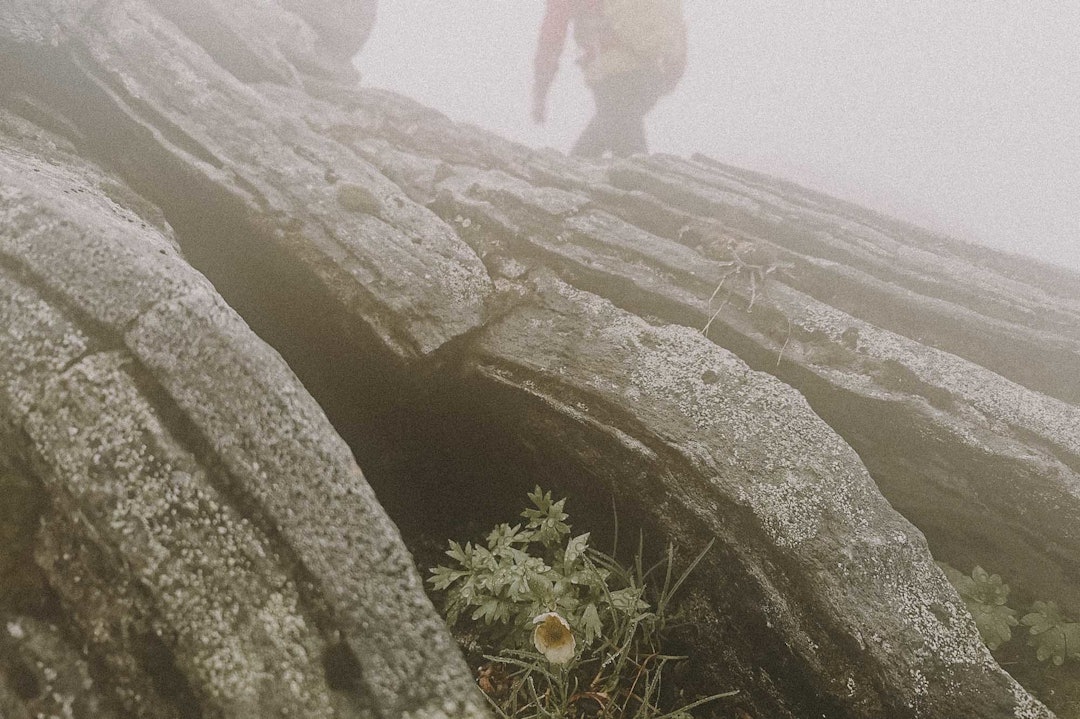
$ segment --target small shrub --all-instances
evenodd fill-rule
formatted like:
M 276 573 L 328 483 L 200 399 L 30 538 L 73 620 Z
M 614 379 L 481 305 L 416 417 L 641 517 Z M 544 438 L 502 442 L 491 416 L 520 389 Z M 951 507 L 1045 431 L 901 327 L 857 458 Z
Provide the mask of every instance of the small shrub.
M 1016 611 L 1006 605 L 1010 589 L 997 574 L 990 575 L 982 568 L 977 565 L 969 576 L 945 564 L 941 564 L 946 576 L 964 601 L 975 622 L 982 639 L 989 649 L 994 650 L 1012 638 L 1011 628 L 1017 626 Z
M 555 501 L 538 487 L 528 496 L 532 506 L 520 513 L 525 523 L 497 525 L 487 536 L 485 545 L 451 542 L 447 553 L 453 565 L 436 567 L 428 581 L 446 594 L 446 615 L 451 626 L 470 621 L 487 653 L 477 681 L 497 713 L 505 719 L 573 719 L 584 717 L 655 719 L 689 719 L 690 708 L 735 692 L 708 697 L 665 714 L 658 706 L 665 665 L 685 657 L 666 656 L 660 648 L 661 633 L 670 618 L 672 598 L 709 547 L 696 557 L 684 572 L 675 577 L 673 551 L 669 545 L 665 561 L 644 570 L 640 540 L 635 565 L 629 569 L 589 545 L 590 534 L 573 535 L 563 499 Z M 653 595 L 645 582 L 654 574 L 663 571 L 663 586 Z
M 1068 658 L 1080 658 L 1080 623 L 1065 620 L 1056 603 L 1037 601 L 1033 603 L 1031 612 L 1022 617 L 1021 622 L 1029 628 L 1028 644 L 1036 649 L 1036 656 L 1041 661 L 1051 660 L 1055 665 L 1060 665 Z
M 1022 624 L 1028 627 L 1028 646 L 1034 648 L 1036 657 L 1041 662 L 1049 660 L 1055 665 L 1062 665 L 1066 659 L 1080 659 L 1080 623 L 1066 619 L 1055 602 L 1034 601 L 1030 611 L 1018 621 L 1016 617 L 1018 611 L 1006 605 L 1010 589 L 997 574 L 991 575 L 977 565 L 969 576 L 944 563 L 938 563 L 964 602 L 975 621 L 983 642 L 993 651 L 1012 639 L 1011 628 Z

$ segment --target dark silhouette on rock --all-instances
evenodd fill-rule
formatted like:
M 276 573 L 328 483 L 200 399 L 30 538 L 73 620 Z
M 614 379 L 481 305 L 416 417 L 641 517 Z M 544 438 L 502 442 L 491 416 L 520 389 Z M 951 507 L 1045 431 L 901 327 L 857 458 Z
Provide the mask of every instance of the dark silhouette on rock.
M 584 157 L 600 157 L 608 153 L 618 157 L 648 152 L 644 120 L 658 101 L 673 90 L 684 73 L 687 60 L 687 35 L 681 0 L 547 0 L 536 53 L 532 116 L 535 122 L 544 123 L 547 113 L 547 97 L 559 66 L 567 36 L 572 28 L 579 55 L 578 62 L 594 98 L 595 114 L 573 147 L 572 154 Z
M 751 717 L 1052 717 L 996 663 L 933 559 L 998 571 L 1030 598 L 1050 599 L 1079 615 L 1080 278 L 1069 272 L 950 240 L 774 179 L 699 158 L 643 157 L 600 164 L 528 149 L 450 120 L 392 93 L 359 89 L 348 56 L 364 41 L 374 3 L 198 2 L 111 0 L 92 4 L 14 0 L 0 7 L 0 487 L 13 505 L 0 516 L 0 711 L 15 718 L 72 709 L 102 717 L 468 717 L 488 714 L 463 658 L 427 597 L 405 542 L 441 541 L 472 521 L 504 521 L 533 482 L 571 494 L 576 522 L 604 527 L 614 495 L 622 525 L 691 550 L 717 539 L 684 596 L 694 622 L 681 635 L 702 690 L 740 689 L 736 708 Z M 357 24 L 319 24 L 334 9 Z

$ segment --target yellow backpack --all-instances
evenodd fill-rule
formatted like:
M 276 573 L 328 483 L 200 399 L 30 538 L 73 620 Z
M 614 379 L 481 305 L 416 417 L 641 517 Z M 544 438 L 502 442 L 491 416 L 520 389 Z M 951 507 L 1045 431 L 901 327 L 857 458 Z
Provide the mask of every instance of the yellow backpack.
M 602 45 L 599 55 L 587 73 L 590 82 L 595 82 L 608 75 L 645 68 L 672 66 L 682 63 L 686 52 L 686 30 L 682 0 L 601 0 L 602 22 L 608 41 Z
M 658 62 L 685 52 L 686 32 L 682 0 L 603 0 L 603 13 L 606 22 L 621 45 L 645 60 Z

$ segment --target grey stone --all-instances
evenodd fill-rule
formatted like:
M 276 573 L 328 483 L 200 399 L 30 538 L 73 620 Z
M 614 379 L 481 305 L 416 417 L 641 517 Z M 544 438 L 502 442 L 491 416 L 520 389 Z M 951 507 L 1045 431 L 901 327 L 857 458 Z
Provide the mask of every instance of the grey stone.
M 3 241 L 0 256 L 0 448 L 27 465 L 48 500 L 35 550 L 36 561 L 63 606 L 65 620 L 109 673 L 108 698 L 133 714 L 156 716 L 268 716 L 434 716 L 450 707 L 455 717 L 483 714 L 460 654 L 426 597 L 412 561 L 342 441 L 288 368 L 175 252 L 155 227 L 129 223 L 100 191 L 101 172 L 71 156 L 64 166 L 22 157 L 24 149 L 7 145 L 0 189 Z M 331 685 L 326 672 L 329 657 L 339 657 L 353 685 Z
M 689 548 L 717 539 L 684 600 L 696 620 L 684 639 L 710 689 L 740 688 L 739 708 L 766 717 L 1051 717 L 995 663 L 933 558 L 999 571 L 1029 598 L 1053 599 L 1077 615 L 1080 424 L 1080 277 L 949 240 L 766 176 L 700 158 L 653 157 L 597 163 L 526 149 L 384 91 L 358 88 L 350 59 L 372 28 L 374 3 L 124 0 L 92 2 L 11 0 L 0 7 L 0 463 L 19 467 L 30 490 L 19 497 L 40 528 L 0 549 L 33 561 L 34 577 L 59 599 L 52 618 L 72 639 L 42 641 L 59 677 L 105 667 L 77 702 L 141 716 L 485 716 L 482 699 L 380 499 L 396 502 L 399 520 L 423 520 L 444 478 L 415 468 L 409 453 L 475 452 L 457 506 L 481 505 L 512 482 L 543 481 L 552 471 L 580 498 L 616 494 L 640 528 Z M 0 681 L 0 707 L 17 717 L 33 704 Z M 379 498 L 353 460 L 353 450 L 383 474 Z M 0 646 L 0 669 L 11 669 L 29 649 Z M 513 479 L 482 466 L 490 453 L 515 470 Z M 85 663 L 66 642 L 86 644 Z

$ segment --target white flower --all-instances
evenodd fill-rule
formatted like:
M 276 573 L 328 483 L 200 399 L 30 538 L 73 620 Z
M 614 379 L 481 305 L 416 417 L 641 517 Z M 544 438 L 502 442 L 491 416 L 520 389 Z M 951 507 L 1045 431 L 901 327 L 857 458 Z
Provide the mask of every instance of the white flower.
M 533 634 L 533 643 L 537 650 L 552 664 L 563 664 L 568 662 L 575 656 L 576 642 L 568 622 L 556 612 L 548 612 L 537 616 L 532 620 L 535 626 Z

